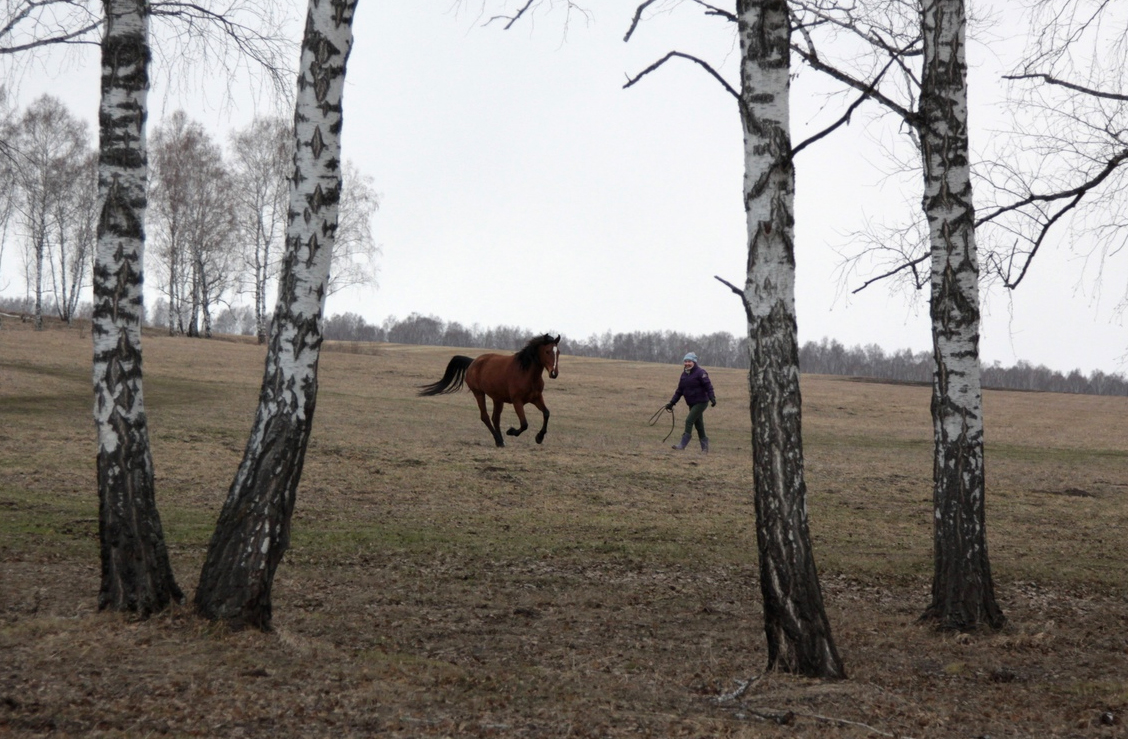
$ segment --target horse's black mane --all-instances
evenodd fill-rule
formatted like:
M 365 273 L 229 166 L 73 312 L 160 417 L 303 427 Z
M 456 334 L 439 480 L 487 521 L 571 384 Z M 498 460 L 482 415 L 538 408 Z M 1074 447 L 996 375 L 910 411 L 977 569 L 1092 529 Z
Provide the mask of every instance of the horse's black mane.
M 542 345 L 554 343 L 555 339 L 547 333 L 542 336 L 533 338 L 516 354 L 516 358 L 522 370 L 527 370 L 531 368 L 534 362 L 539 362 L 537 349 Z

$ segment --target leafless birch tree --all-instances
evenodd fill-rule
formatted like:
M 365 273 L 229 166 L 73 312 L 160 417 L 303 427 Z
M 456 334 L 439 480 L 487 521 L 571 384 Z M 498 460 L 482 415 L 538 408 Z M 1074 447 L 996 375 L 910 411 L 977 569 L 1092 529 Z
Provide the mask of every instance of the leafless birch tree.
M 330 4 L 311 0 L 303 39 L 294 118 L 295 153 L 290 195 L 290 220 L 274 318 L 272 322 L 259 405 L 243 459 L 231 487 L 211 539 L 194 602 L 200 615 L 239 627 L 271 628 L 271 590 L 275 571 L 289 544 L 291 518 L 316 404 L 318 359 L 322 338 L 320 326 L 328 282 L 341 193 L 340 140 L 346 64 L 352 44 L 352 24 L 356 0 Z
M 250 291 L 254 301 L 255 333 L 260 345 L 266 342 L 268 325 L 267 298 L 270 285 L 276 274 L 286 227 L 293 144 L 292 125 L 281 118 L 258 118 L 244 129 L 233 133 L 230 142 L 233 176 L 236 182 L 236 203 L 238 228 L 243 244 L 243 262 L 250 275 Z
M 328 296 L 348 287 L 375 285 L 377 268 L 375 261 L 381 252 L 372 235 L 372 218 L 379 207 L 379 197 L 375 191 L 372 177 L 361 172 L 351 160 L 346 160 L 343 169 L 343 190 L 339 207 L 338 224 L 328 287 Z
M 0 145 L 0 268 L 3 264 L 3 258 L 17 194 L 15 184 L 14 168 L 15 160 L 14 153 L 8 144 Z M 15 114 L 10 93 L 6 85 L 0 84 L 0 141 L 7 142 L 15 138 Z M 7 286 L 0 282 L 0 291 Z
M 967 17 L 963 0 L 891 0 L 873 7 L 817 2 L 801 4 L 802 43 L 793 48 L 808 64 L 860 93 L 858 102 L 874 99 L 902 120 L 918 149 L 924 178 L 923 209 L 927 254 L 897 264 L 893 271 L 914 270 L 923 262 L 930 264 L 930 301 L 934 362 L 932 412 L 934 433 L 933 518 L 934 569 L 931 601 L 922 616 L 945 628 L 968 630 L 984 625 L 999 628 L 1006 620 L 996 601 L 987 548 L 985 513 L 984 431 L 978 342 L 980 321 L 979 266 L 972 192 L 966 52 Z M 812 29 L 829 28 L 863 42 L 870 68 L 860 73 L 827 60 L 813 41 Z
M 234 188 L 220 149 L 200 124 L 189 119 L 183 111 L 177 111 L 154 132 L 152 148 L 151 205 L 151 241 L 164 277 L 162 288 L 169 300 L 169 332 L 191 336 L 210 335 L 210 313 L 222 295 L 232 284 L 236 270 L 234 255 L 235 231 Z
M 703 67 L 735 97 L 744 135 L 744 205 L 747 229 L 748 262 L 744 289 L 729 285 L 742 299 L 748 322 L 754 491 L 761 589 L 769 667 L 814 677 L 843 678 L 846 671 L 835 646 L 825 611 L 810 539 L 804 474 L 795 297 L 794 216 L 794 174 L 789 112 L 790 18 L 786 0 L 737 0 L 735 14 L 706 5 L 707 11 L 736 22 L 741 54 L 740 92 L 735 91 L 707 62 L 674 51 L 628 82 L 628 86 L 673 58 L 686 59 Z M 640 6 L 626 39 L 631 36 L 648 2 Z
M 932 411 L 935 447 L 934 470 L 934 570 L 931 602 L 923 615 L 943 627 L 965 630 L 987 625 L 998 629 L 1006 620 L 996 601 L 987 548 L 985 512 L 984 430 L 979 355 L 980 299 L 969 142 L 966 49 L 966 14 L 963 0 L 923 0 L 922 7 L 923 67 L 918 128 L 924 171 L 924 209 L 929 225 L 932 270 L 930 311 L 936 367 L 933 382 Z
M 42 330 L 45 281 L 49 279 L 52 253 L 64 248 L 63 239 L 67 225 L 58 218 L 70 216 L 66 207 L 74 195 L 75 176 L 85 159 L 88 149 L 86 125 L 71 115 L 59 99 L 44 95 L 35 101 L 19 118 L 13 130 L 12 147 L 12 171 L 15 187 L 15 207 L 24 242 L 30 293 L 34 296 L 35 326 Z
M 141 331 L 143 316 L 142 282 L 147 164 L 146 129 L 149 53 L 148 9 L 144 0 L 106 0 L 100 117 L 99 196 L 102 206 L 94 273 L 94 305 L 93 320 L 95 417 L 98 439 L 99 528 L 102 568 L 99 607 L 148 615 L 184 599 L 172 573 L 155 499 L 154 478 L 142 388 Z
M 982 167 L 976 187 L 984 191 L 985 214 L 977 217 L 972 202 L 966 52 L 966 10 L 961 0 L 890 0 L 863 5 L 816 0 L 794 0 L 804 41 L 794 48 L 807 63 L 855 91 L 859 102 L 872 99 L 900 118 L 918 150 L 925 179 L 924 216 L 919 242 L 896 239 L 879 247 L 891 257 L 888 269 L 865 284 L 899 274 L 911 274 L 915 286 L 930 284 L 935 362 L 933 409 L 936 450 L 934 483 L 935 563 L 932 601 L 924 614 L 946 628 L 969 629 L 981 625 L 1000 626 L 1005 620 L 995 600 L 987 553 L 983 505 L 983 433 L 978 360 L 979 286 L 984 270 L 1012 289 L 1020 283 L 1039 249 L 1065 216 L 1086 203 L 1105 211 L 1097 224 L 1109 224 L 1108 193 L 1114 193 L 1128 155 L 1121 122 L 1109 113 L 1084 116 L 1073 106 L 1035 104 L 1058 84 L 1052 62 L 1063 60 L 1060 42 L 1043 43 L 1069 25 L 1063 36 L 1078 39 L 1110 3 L 1047 0 L 1038 5 L 1050 11 L 1035 30 L 1033 49 L 1019 78 L 1031 86 L 1009 145 Z M 829 60 L 813 39 L 820 32 L 824 37 L 840 35 L 861 43 L 860 65 Z M 982 234 L 989 246 L 981 269 L 977 242 Z M 1123 33 L 1107 51 L 1124 48 Z M 1124 223 L 1122 204 L 1111 213 Z
M 270 79 L 280 79 L 284 65 L 276 61 L 283 35 L 261 33 L 204 6 L 138 2 L 134 0 L 105 0 L 102 44 L 102 99 L 100 112 L 99 199 L 101 206 L 94 274 L 94 312 L 93 317 L 95 422 L 98 433 L 98 477 L 102 580 L 99 607 L 150 614 L 184 598 L 172 574 L 155 499 L 152 463 L 142 389 L 141 328 L 143 317 L 142 283 L 148 165 L 146 126 L 152 53 L 149 36 L 151 14 L 173 15 L 186 25 L 183 38 L 213 48 L 216 42 L 240 51 L 259 64 Z
M 159 288 L 168 299 L 168 335 L 187 333 L 187 304 L 190 300 L 187 274 L 189 270 L 188 222 L 192 187 L 196 184 L 194 162 L 191 157 L 206 134 L 199 124 L 189 121 L 184 111 L 176 111 L 154 132 L 150 170 L 149 246 L 151 275 L 156 276 L 158 266 L 163 273 Z
M 165 276 L 164 288 L 170 304 L 169 333 L 184 333 L 191 337 L 209 336 L 213 311 L 228 290 L 233 287 L 238 268 L 235 252 L 236 244 L 235 187 L 220 148 L 199 123 L 190 120 L 183 111 L 177 111 L 154 133 L 151 187 L 152 217 L 151 238 Z
M 53 216 L 55 237 L 50 249 L 50 265 L 51 285 L 59 317 L 70 325 L 78 310 L 83 290 L 90 285 L 87 281 L 96 250 L 98 217 L 97 155 L 87 154 L 70 166 L 66 174 L 65 196 L 56 202 Z

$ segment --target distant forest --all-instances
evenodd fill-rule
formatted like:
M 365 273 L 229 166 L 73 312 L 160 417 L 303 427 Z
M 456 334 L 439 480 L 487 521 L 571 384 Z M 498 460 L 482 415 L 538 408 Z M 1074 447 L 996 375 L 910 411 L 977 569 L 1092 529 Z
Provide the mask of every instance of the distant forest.
M 705 367 L 748 368 L 748 337 L 737 338 L 726 332 L 698 335 L 675 332 L 606 333 L 583 340 L 562 336 L 560 348 L 563 354 L 622 360 L 678 364 L 687 351 L 695 351 Z M 445 322 L 436 317 L 413 314 L 404 319 L 390 317 L 378 326 L 369 324 L 359 315 L 346 313 L 330 317 L 324 326 L 325 339 L 344 341 L 363 341 L 506 350 L 518 350 L 535 334 L 531 330 L 514 326 L 487 328 L 467 327 L 457 322 Z M 847 348 L 840 342 L 824 338 L 820 343 L 808 342 L 801 347 L 799 361 L 801 371 L 806 373 L 863 377 L 899 382 L 932 384 L 933 354 L 905 349 L 888 354 L 878 345 Z M 1013 368 L 997 364 L 982 367 L 982 383 L 985 388 L 1107 395 L 1128 395 L 1128 378 L 1119 373 L 1109 374 L 1096 370 L 1087 376 L 1076 369 L 1066 374 L 1020 360 Z
M 482 328 L 413 313 L 406 318 L 389 317 L 380 325 L 369 324 L 358 314 L 348 313 L 333 315 L 325 321 L 324 335 L 327 340 L 395 343 L 515 351 L 535 335 L 530 329 L 514 326 Z M 705 367 L 748 368 L 748 338 L 737 338 L 726 332 L 698 335 L 675 332 L 637 332 L 604 334 L 581 340 L 562 335 L 560 352 L 571 355 L 633 361 L 678 364 L 687 351 L 696 351 Z M 800 369 L 804 373 L 863 377 L 898 382 L 931 384 L 933 363 L 932 354 L 904 349 L 888 354 L 877 344 L 848 348 L 839 342 L 825 338 L 818 342 L 808 342 L 800 348 Z M 982 367 L 982 384 L 986 388 L 1102 395 L 1128 395 L 1128 377 L 1121 373 L 1106 374 L 1098 369 L 1087 375 L 1076 369 L 1066 374 L 1021 360 L 1011 368 L 996 364 Z M 215 319 L 213 329 L 219 334 L 254 335 L 254 315 L 248 306 L 225 309 Z M 0 312 L 25 313 L 26 300 L 0 297 Z M 164 327 L 160 300 L 150 316 L 149 326 Z M 89 318 L 89 305 L 80 306 L 78 318 Z

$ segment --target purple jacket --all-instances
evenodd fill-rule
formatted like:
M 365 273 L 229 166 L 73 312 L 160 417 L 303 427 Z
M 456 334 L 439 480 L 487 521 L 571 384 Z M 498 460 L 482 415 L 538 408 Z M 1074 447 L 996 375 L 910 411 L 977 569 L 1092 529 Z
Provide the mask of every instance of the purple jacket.
M 699 364 L 695 364 L 693 369 L 687 373 L 682 371 L 677 389 L 670 402 L 671 405 L 676 404 L 683 396 L 690 407 L 714 399 L 714 390 L 707 372 Z

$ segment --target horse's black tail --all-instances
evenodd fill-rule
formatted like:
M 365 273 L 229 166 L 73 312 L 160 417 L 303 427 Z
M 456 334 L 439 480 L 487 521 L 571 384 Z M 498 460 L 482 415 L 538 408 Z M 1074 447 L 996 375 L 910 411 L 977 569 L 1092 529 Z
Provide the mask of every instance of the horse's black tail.
M 471 357 L 456 355 L 451 359 L 441 380 L 429 385 L 422 386 L 418 395 L 423 396 L 432 396 L 440 394 L 457 392 L 462 387 L 466 371 L 473 361 Z

